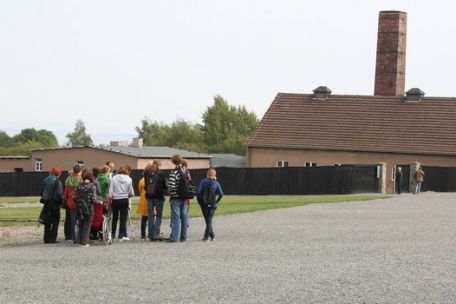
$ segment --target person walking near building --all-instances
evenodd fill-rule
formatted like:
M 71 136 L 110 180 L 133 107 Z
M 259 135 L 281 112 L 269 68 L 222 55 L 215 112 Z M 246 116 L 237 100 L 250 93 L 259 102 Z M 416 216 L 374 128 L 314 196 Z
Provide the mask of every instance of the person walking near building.
M 211 168 L 207 172 L 207 178 L 203 179 L 199 184 L 197 190 L 197 199 L 202 211 L 205 221 L 206 227 L 202 241 L 206 241 L 210 240 L 215 241 L 215 236 L 212 223 L 214 215 L 220 201 L 224 195 L 221 187 L 219 183 L 216 179 L 216 170 Z
M 44 232 L 43 239 L 44 243 L 57 243 L 58 228 L 60 219 L 60 208 L 62 203 L 63 195 L 63 187 L 61 182 L 59 179 L 61 173 L 61 169 L 55 165 L 51 170 L 49 175 L 44 179 L 41 191 L 41 200 L 39 201 L 43 203 L 43 209 L 42 213 L 44 218 Z
M 127 234 L 127 220 L 129 209 L 129 198 L 134 195 L 134 192 L 132 184 L 132 180 L 129 174 L 129 170 L 127 165 L 121 165 L 116 175 L 114 175 L 111 181 L 109 192 L 109 197 L 112 202 L 112 210 L 113 214 L 112 227 L 112 236 L 114 240 L 116 233 L 117 223 L 119 220 L 119 216 L 120 214 L 120 219 L 118 239 L 124 241 L 130 240 Z
M 403 175 L 402 168 L 399 166 L 396 171 L 396 190 L 397 194 L 401 194 L 402 183 L 403 179 Z
M 161 236 L 161 230 L 162 216 L 164 204 L 164 196 L 167 186 L 165 177 L 159 168 L 162 163 L 158 160 L 154 160 L 152 165 L 148 166 L 144 176 L 145 186 L 145 194 L 147 198 L 148 202 L 148 221 L 149 219 L 148 230 L 149 236 L 151 241 L 156 241 L 163 240 Z
M 413 176 L 415 183 L 415 189 L 414 194 L 420 194 L 422 182 L 424 181 L 424 178 L 425 174 L 420 165 L 417 170 L 414 172 Z
M 166 242 L 176 242 L 179 240 L 183 241 L 187 240 L 188 236 L 187 218 L 188 206 L 185 201 L 186 199 L 181 192 L 179 188 L 182 179 L 184 178 L 181 165 L 183 159 L 178 155 L 174 155 L 171 157 L 171 161 L 176 167 L 170 172 L 168 181 L 169 183 L 168 187 L 169 191 L 170 198 L 171 212 L 171 233 L 169 238 Z
M 73 199 L 77 206 L 77 226 L 78 230 L 76 231 L 75 238 L 76 243 L 84 247 L 89 247 L 89 243 L 90 230 L 94 216 L 94 206 L 100 202 L 97 199 L 97 188 L 95 184 L 95 178 L 91 170 L 84 170 L 82 174 L 82 181 L 76 188 L 73 195 Z
M 73 195 L 76 187 L 82 182 L 81 173 L 82 175 L 82 167 L 79 165 L 74 165 L 72 172 L 65 181 L 64 196 L 64 204 L 66 211 L 64 232 L 65 236 L 65 240 L 73 240 L 73 243 L 76 243 L 75 238 L 75 232 L 76 218 L 77 214 L 76 205 L 73 199 Z

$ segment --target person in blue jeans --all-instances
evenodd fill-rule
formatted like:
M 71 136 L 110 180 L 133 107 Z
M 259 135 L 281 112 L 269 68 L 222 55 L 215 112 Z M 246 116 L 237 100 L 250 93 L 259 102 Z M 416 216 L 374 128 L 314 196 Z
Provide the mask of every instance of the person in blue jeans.
M 216 170 L 211 168 L 207 173 L 207 178 L 203 179 L 199 184 L 197 190 L 197 200 L 201 207 L 202 212 L 206 223 L 206 227 L 202 241 L 206 241 L 210 240 L 215 241 L 215 236 L 212 223 L 215 212 L 217 208 L 218 204 L 224 195 L 220 184 L 216 179 Z
M 166 190 L 166 180 L 163 174 L 159 169 L 161 162 L 158 160 L 154 160 L 152 164 L 146 168 L 145 177 L 145 187 L 146 197 L 148 201 L 148 229 L 149 237 L 151 241 L 156 241 L 163 240 L 160 235 L 160 231 L 162 219 L 162 215 L 164 203 L 164 194 Z M 156 214 L 154 217 L 154 207 L 156 210 Z
M 180 182 L 184 178 L 181 165 L 182 163 L 182 158 L 178 155 L 174 155 L 171 157 L 171 161 L 176 167 L 170 172 L 168 182 L 168 189 L 170 197 L 171 217 L 171 233 L 169 239 L 167 239 L 167 242 L 177 242 L 178 240 L 185 241 L 188 239 L 188 206 L 185 198 L 178 190 Z

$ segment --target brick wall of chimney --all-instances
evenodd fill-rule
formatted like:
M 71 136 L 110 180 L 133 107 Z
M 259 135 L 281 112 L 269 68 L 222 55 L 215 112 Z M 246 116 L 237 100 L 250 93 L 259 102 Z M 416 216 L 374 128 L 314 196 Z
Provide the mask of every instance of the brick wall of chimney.
M 405 12 L 393 11 L 380 11 L 379 16 L 376 65 L 374 95 L 391 96 L 403 96 L 405 88 L 405 73 L 406 51 L 406 31 L 407 15 Z

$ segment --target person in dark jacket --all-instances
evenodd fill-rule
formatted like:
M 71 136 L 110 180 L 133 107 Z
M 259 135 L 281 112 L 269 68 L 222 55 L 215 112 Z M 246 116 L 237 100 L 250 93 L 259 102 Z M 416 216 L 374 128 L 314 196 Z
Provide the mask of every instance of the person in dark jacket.
M 171 217 L 170 225 L 171 227 L 171 233 L 169 238 L 166 242 L 176 242 L 179 240 L 186 241 L 188 236 L 188 229 L 186 220 L 187 216 L 188 208 L 188 204 L 186 204 L 186 200 L 179 191 L 179 185 L 181 181 L 184 177 L 182 171 L 181 162 L 182 164 L 182 158 L 178 155 L 174 155 L 171 157 L 171 161 L 176 167 L 170 172 L 168 180 L 168 189 L 170 197 Z M 186 239 L 182 239 L 183 236 Z
M 160 236 L 160 232 L 162 219 L 162 215 L 164 203 L 164 195 L 167 188 L 166 181 L 165 177 L 159 168 L 162 163 L 158 160 L 154 160 L 152 164 L 146 167 L 144 178 L 145 190 L 145 194 L 148 201 L 148 231 L 149 237 L 151 241 L 155 241 L 162 240 Z M 156 210 L 156 214 L 154 217 L 154 208 Z
M 396 190 L 397 194 L 401 194 L 402 183 L 403 179 L 403 174 L 402 169 L 401 167 L 397 167 L 396 174 Z
M 76 188 L 73 195 L 73 198 L 77 206 L 78 230 L 75 235 L 75 242 L 83 247 L 88 247 L 89 238 L 91 225 L 93 220 L 94 214 L 94 206 L 98 203 L 97 196 L 97 188 L 94 183 L 95 179 L 91 170 L 84 170 L 82 174 L 82 181 Z
M 54 166 L 51 170 L 49 176 L 45 178 L 41 191 L 41 199 L 40 201 L 44 204 L 43 208 L 43 212 L 47 214 L 46 218 L 46 222 L 44 224 L 44 234 L 43 239 L 44 243 L 59 243 L 55 240 L 57 239 L 58 229 L 60 218 L 60 207 L 62 202 L 63 196 L 63 187 L 61 182 L 59 179 L 61 172 L 60 167 Z
M 218 204 L 224 195 L 221 187 L 219 183 L 216 179 L 216 170 L 211 168 L 207 173 L 207 178 L 203 179 L 199 184 L 197 190 L 197 199 L 202 211 L 206 223 L 206 227 L 202 241 L 206 241 L 210 240 L 215 241 L 215 236 L 212 223 L 213 217 L 217 208 Z

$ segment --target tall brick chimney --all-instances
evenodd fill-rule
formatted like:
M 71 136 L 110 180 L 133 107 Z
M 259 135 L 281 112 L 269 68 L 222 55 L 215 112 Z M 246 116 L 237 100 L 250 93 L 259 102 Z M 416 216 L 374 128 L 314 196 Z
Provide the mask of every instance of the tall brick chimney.
M 375 81 L 375 86 L 374 95 L 393 96 L 403 96 L 405 87 L 405 73 L 406 51 L 406 33 L 407 13 L 398 11 L 380 11 L 379 16 L 376 64 Z

